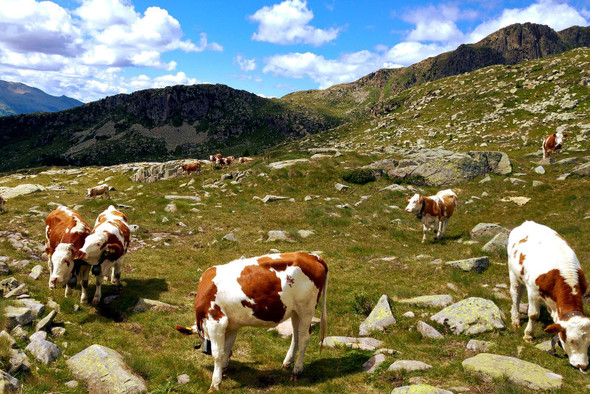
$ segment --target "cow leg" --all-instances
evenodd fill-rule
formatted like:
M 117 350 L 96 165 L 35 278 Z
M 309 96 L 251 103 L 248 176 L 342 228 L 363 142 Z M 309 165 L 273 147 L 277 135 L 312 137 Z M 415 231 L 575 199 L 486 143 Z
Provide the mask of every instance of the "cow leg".
M 528 342 L 532 342 L 533 338 L 532 336 L 534 329 L 534 325 L 536 321 L 539 317 L 540 311 L 540 301 L 538 295 L 535 294 L 535 289 L 531 289 L 528 285 L 527 288 L 527 292 L 529 300 L 528 307 L 528 322 L 526 327 L 524 333 L 523 339 Z
M 123 260 L 122 256 L 114 264 L 112 270 L 111 279 L 111 283 L 115 284 L 117 289 L 117 291 L 122 291 L 122 285 L 120 280 L 121 274 L 121 268 Z
M 226 328 L 227 324 L 221 324 L 221 322 L 214 322 L 207 324 L 207 330 L 211 344 L 211 348 L 214 361 L 214 368 L 211 385 L 208 391 L 218 390 L 222 379 L 223 365 L 225 358 L 225 346 Z
M 421 242 L 424 244 L 427 238 L 427 233 L 429 229 L 429 226 L 424 223 L 423 224 L 423 237 Z
M 103 276 L 102 273 L 96 276 L 96 289 L 94 297 L 92 302 L 95 304 L 99 304 L 101 297 L 101 288 L 103 280 Z
M 83 303 L 87 303 L 88 301 L 88 294 L 87 292 L 89 275 L 91 266 L 87 265 L 84 265 L 80 267 L 80 271 L 79 275 L 81 286 L 81 297 L 80 302 Z
M 296 350 L 297 352 L 299 338 L 298 334 L 300 326 L 300 321 L 299 316 L 294 312 L 291 317 L 293 333 L 292 334 L 292 338 L 290 347 L 287 353 L 283 362 L 283 369 L 287 369 L 292 365 L 294 358 Z
M 512 271 L 509 272 L 510 280 L 510 292 L 512 300 L 511 317 L 511 322 L 513 327 L 521 327 L 520 320 L 519 307 L 523 291 L 525 287 L 523 284 L 519 283 L 515 275 Z
M 237 329 L 233 331 L 226 332 L 225 338 L 224 351 L 224 358 L 222 364 L 223 371 L 221 372 L 225 372 L 227 369 L 232 352 L 232 348 L 236 339 L 238 333 L 238 329 Z
M 298 341 L 296 347 L 297 356 L 295 362 L 292 375 L 292 380 L 296 381 L 301 374 L 303 370 L 303 362 L 304 356 L 310 337 L 310 333 L 311 323 L 313 316 L 314 309 L 310 309 L 312 310 L 300 317 L 299 322 L 298 337 Z

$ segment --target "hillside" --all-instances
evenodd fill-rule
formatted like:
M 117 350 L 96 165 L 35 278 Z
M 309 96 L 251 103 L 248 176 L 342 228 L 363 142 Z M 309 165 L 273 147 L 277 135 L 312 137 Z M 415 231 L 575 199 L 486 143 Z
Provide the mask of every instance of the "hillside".
M 82 105 L 83 103 L 75 99 L 65 96 L 58 97 L 49 95 L 41 90 L 20 83 L 0 81 L 0 117 L 17 114 L 22 114 L 38 112 L 56 112 L 68 109 Z
M 392 69 L 382 69 L 351 83 L 336 85 L 327 89 L 296 92 L 285 96 L 282 100 L 306 105 L 326 113 L 345 113 L 359 117 L 391 108 L 387 100 L 409 88 L 434 80 L 470 72 L 493 65 L 514 65 L 527 60 L 532 60 L 562 53 L 573 48 L 590 46 L 590 27 L 580 27 L 576 26 L 557 32 L 547 26 L 529 23 L 511 25 L 491 34 L 475 44 L 460 45 L 457 49 L 422 61 L 408 67 Z
M 237 155 L 260 152 L 287 140 L 297 139 L 326 129 L 338 123 L 333 119 L 313 111 L 276 100 L 266 99 L 247 92 L 233 89 L 223 85 L 194 85 L 151 89 L 113 96 L 62 112 L 12 116 L 0 118 L 1 139 L 0 154 L 7 158 L 0 163 L 0 171 L 4 170 L 45 165 L 73 165 L 112 164 L 126 162 L 130 160 L 159 160 L 188 155 L 204 157 L 214 152 Z

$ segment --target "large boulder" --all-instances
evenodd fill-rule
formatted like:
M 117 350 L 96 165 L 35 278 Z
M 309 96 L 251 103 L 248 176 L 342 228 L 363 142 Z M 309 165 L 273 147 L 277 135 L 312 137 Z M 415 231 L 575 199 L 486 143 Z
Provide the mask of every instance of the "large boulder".
M 74 376 L 78 379 L 85 381 L 89 392 L 98 394 L 125 393 L 138 393 L 147 391 L 145 382 L 143 379 L 132 372 L 125 362 L 123 358 L 118 352 L 103 346 L 94 344 L 65 361 Z
M 572 173 L 581 176 L 590 176 L 590 163 L 585 163 L 579 166 L 578 166 L 572 170 Z
M 489 257 L 485 256 L 480 257 L 470 258 L 467 259 L 454 261 L 445 262 L 445 265 L 455 268 L 461 269 L 462 271 L 469 272 L 474 271 L 478 273 L 481 273 L 489 268 Z
M 25 195 L 31 194 L 47 190 L 46 188 L 40 185 L 34 184 L 22 184 L 15 187 L 0 187 L 0 194 L 6 199 L 12 199 L 20 196 Z
M 19 325 L 23 326 L 31 323 L 33 319 L 32 314 L 30 309 L 26 307 L 19 307 L 7 306 L 5 309 L 5 314 L 7 329 L 10 330 L 14 328 Z
M 397 301 L 400 303 L 422 307 L 443 308 L 453 303 L 453 298 L 449 295 L 424 295 L 426 296 L 413 297 L 415 298 L 401 300 Z
M 558 390 L 562 384 L 562 376 L 554 373 L 551 371 L 532 363 L 512 357 L 492 354 L 488 353 L 481 353 L 473 357 L 465 360 L 462 363 L 464 371 L 477 373 L 487 380 L 491 380 L 495 378 L 506 378 L 512 383 L 523 386 L 530 389 L 547 391 Z
M 184 160 L 176 160 L 160 163 L 161 162 L 146 163 L 136 163 L 128 166 L 127 170 L 135 171 L 130 179 L 134 182 L 147 183 L 153 183 L 162 180 L 174 178 L 183 175 L 183 171 L 180 166 L 184 164 Z
M 360 326 L 359 331 L 359 335 L 366 336 L 372 332 L 377 330 L 382 331 L 387 327 L 396 323 L 396 321 L 392 313 L 389 303 L 387 295 L 382 295 L 377 304 L 370 314 Z
M 432 150 L 425 149 L 407 154 L 397 165 L 394 169 L 388 169 L 387 174 L 392 178 L 422 178 L 427 186 L 448 186 L 469 180 L 490 173 L 505 175 L 512 171 L 512 165 L 506 153 L 494 151 L 472 151 L 465 153 L 457 153 L 446 150 Z M 392 163 L 388 161 L 388 167 L 391 168 Z
M 51 363 L 61 356 L 61 348 L 55 344 L 44 339 L 39 338 L 30 342 L 25 349 L 25 350 L 29 352 L 41 363 L 46 365 Z
M 453 392 L 425 384 L 415 384 L 413 385 L 398 387 L 392 390 L 391 394 L 453 394 Z
M 454 304 L 444 309 L 431 317 L 431 320 L 445 326 L 449 327 L 452 332 L 457 335 L 461 334 L 472 335 L 504 328 L 505 325 L 502 319 L 500 309 L 491 301 L 476 297 L 471 297 Z
M 486 253 L 498 253 L 505 252 L 507 249 L 509 234 L 504 232 L 502 232 L 497 234 L 488 242 L 482 247 L 482 251 Z
M 509 230 L 499 225 L 491 223 L 479 223 L 471 230 L 470 234 L 471 238 L 476 239 L 486 238 L 490 239 L 499 233 L 504 233 L 509 234 Z

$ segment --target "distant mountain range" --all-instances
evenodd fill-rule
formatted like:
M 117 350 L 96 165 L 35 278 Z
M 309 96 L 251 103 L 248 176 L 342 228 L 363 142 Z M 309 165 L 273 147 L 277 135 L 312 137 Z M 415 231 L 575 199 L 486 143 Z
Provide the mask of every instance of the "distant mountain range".
M 56 113 L 41 113 L 0 117 L 0 171 L 5 170 L 48 165 L 106 165 L 141 160 L 160 160 L 184 157 L 206 157 L 212 153 L 241 155 L 245 153 L 260 153 L 285 141 L 294 140 L 326 130 L 349 121 L 369 119 L 376 115 L 393 111 L 400 105 L 398 98 L 401 92 L 418 85 L 494 65 L 513 65 L 529 60 L 560 54 L 574 48 L 590 46 L 590 27 L 572 27 L 557 33 L 548 26 L 526 23 L 508 26 L 492 34 L 475 44 L 461 45 L 457 49 L 404 68 L 379 70 L 351 83 L 338 85 L 322 90 L 311 90 L 292 93 L 280 99 L 267 99 L 222 85 L 178 86 L 140 91 L 130 94 L 121 94 Z
M 75 99 L 65 96 L 58 97 L 49 95 L 41 90 L 21 83 L 4 81 L 0 80 L 0 116 L 4 116 L 40 112 L 56 112 L 68 109 L 82 105 L 83 103 Z

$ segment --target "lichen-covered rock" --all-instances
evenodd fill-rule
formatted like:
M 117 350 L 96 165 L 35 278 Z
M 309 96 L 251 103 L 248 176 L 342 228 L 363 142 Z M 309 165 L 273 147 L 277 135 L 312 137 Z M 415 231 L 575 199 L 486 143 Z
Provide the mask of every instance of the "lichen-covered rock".
M 13 199 L 20 196 L 25 195 L 31 194 L 46 190 L 46 188 L 40 185 L 34 184 L 22 184 L 11 188 L 5 188 L 2 192 L 3 197 L 6 199 Z
M 51 363 L 61 356 L 61 348 L 55 344 L 46 340 L 42 339 L 35 339 L 28 344 L 25 350 L 29 352 L 40 362 L 46 365 Z
M 453 303 L 453 298 L 449 295 L 426 295 L 424 296 L 415 297 L 410 299 L 406 299 L 398 301 L 399 303 L 412 305 L 416 306 L 438 308 L 443 308 Z
M 482 247 L 482 251 L 486 253 L 501 253 L 506 251 L 507 247 L 509 234 L 504 232 L 502 232 L 497 234 L 488 242 Z
M 432 366 L 423 362 L 414 360 L 398 360 L 392 363 L 388 369 L 388 371 L 404 371 L 409 372 L 425 370 L 432 368 Z
M 562 384 L 562 376 L 554 373 L 538 365 L 512 357 L 486 353 L 480 353 L 474 357 L 464 360 L 462 364 L 465 371 L 478 373 L 488 380 L 505 377 L 512 383 L 536 390 L 555 390 L 560 388 Z
M 453 394 L 453 392 L 425 384 L 416 384 L 413 385 L 398 387 L 392 390 L 391 394 Z
M 132 311 L 134 313 L 141 313 L 151 309 L 158 310 L 174 310 L 179 308 L 176 306 L 159 301 L 142 298 L 140 298 L 135 306 Z
M 486 238 L 491 238 L 497 234 L 502 232 L 507 233 L 511 232 L 509 230 L 499 225 L 491 223 L 479 223 L 471 230 L 470 234 L 471 238 L 475 239 Z
M 454 304 L 444 309 L 430 318 L 432 320 L 450 328 L 453 333 L 458 335 L 461 334 L 472 335 L 504 328 L 505 326 L 499 308 L 491 301 L 476 297 L 471 297 Z
M 7 321 L 7 329 L 10 330 L 19 325 L 23 326 L 28 324 L 32 322 L 33 318 L 30 309 L 25 307 L 19 307 L 7 306 L 5 309 L 5 317 Z
M 284 231 L 280 230 L 270 230 L 272 231 L 268 231 L 268 238 L 265 242 L 285 241 L 290 242 L 295 242 L 292 238 L 290 234 Z
M 340 346 L 357 347 L 362 347 L 366 349 L 374 350 L 379 347 L 383 345 L 382 341 L 373 338 L 365 337 L 361 338 L 351 337 L 334 336 L 330 336 L 323 339 L 323 346 L 332 347 Z
M 377 354 L 372 357 L 362 365 L 363 370 L 368 373 L 374 373 L 380 365 L 384 362 L 385 362 L 386 358 L 384 354 Z
M 22 299 L 16 300 L 16 303 L 28 308 L 30 308 L 34 319 L 37 319 L 40 315 L 44 313 L 45 309 L 45 305 L 34 299 L 28 298 L 24 299 Z
M 451 267 L 460 269 L 466 272 L 474 271 L 478 273 L 481 273 L 489 268 L 489 256 L 481 256 L 483 257 L 478 257 L 461 260 L 446 262 L 445 264 Z
M 466 344 L 466 349 L 476 352 L 486 352 L 488 351 L 495 346 L 492 342 L 483 341 L 472 339 Z
M 41 331 L 46 329 L 49 328 L 57 314 L 57 311 L 53 310 L 52 310 L 41 320 L 37 323 L 35 327 L 35 331 Z
M 444 338 L 444 336 L 438 332 L 435 328 L 422 321 L 418 321 L 417 326 L 416 325 L 417 330 L 423 337 L 433 339 L 439 339 Z
M 379 330 L 382 331 L 387 327 L 396 323 L 396 321 L 392 313 L 389 303 L 387 295 L 382 295 L 377 304 L 370 314 L 360 326 L 359 331 L 359 335 L 364 336 L 369 335 L 373 331 Z
M 117 352 L 106 347 L 94 344 L 65 361 L 72 373 L 77 379 L 85 381 L 89 392 L 100 394 L 123 393 L 138 393 L 147 391 L 145 382 L 142 378 L 133 373 L 124 361 L 123 357 Z

